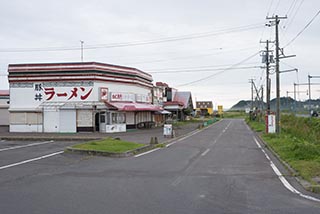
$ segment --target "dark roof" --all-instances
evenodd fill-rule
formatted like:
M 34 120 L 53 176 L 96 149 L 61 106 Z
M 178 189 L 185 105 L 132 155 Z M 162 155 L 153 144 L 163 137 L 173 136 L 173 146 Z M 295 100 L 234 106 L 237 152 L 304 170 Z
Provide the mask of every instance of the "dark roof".
M 196 104 L 196 108 L 213 108 L 213 104 L 212 101 L 197 101 Z
M 168 84 L 166 83 L 160 82 L 156 82 L 156 86 L 161 86 L 168 87 Z

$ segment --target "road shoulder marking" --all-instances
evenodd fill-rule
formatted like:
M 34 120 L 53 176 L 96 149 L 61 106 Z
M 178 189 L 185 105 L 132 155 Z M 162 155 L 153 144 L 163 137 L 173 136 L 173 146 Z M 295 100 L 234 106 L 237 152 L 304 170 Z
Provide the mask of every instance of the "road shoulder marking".
M 313 201 L 320 202 L 320 199 L 307 195 L 303 194 L 294 188 L 281 173 L 279 169 L 278 169 L 270 158 L 269 156 L 261 146 L 257 139 L 254 136 L 254 140 L 257 145 L 262 151 L 267 159 L 269 160 L 271 168 L 272 168 L 274 172 L 278 177 L 279 179 L 286 188 L 293 193 L 298 195 L 302 197 Z
M 156 151 L 160 149 L 161 148 L 156 148 L 151 150 L 150 150 L 146 152 L 142 153 L 139 154 L 134 156 L 135 158 L 148 154 Z
M 0 149 L 0 152 L 11 150 L 19 149 L 22 148 L 26 148 L 28 147 L 41 145 L 51 143 L 55 141 L 52 140 L 50 141 L 48 141 L 36 143 L 26 144 L 28 145 L 15 146 L 6 148 Z
M 201 156 L 205 156 L 210 150 L 211 149 L 206 149 L 201 155 Z
M 27 160 L 26 160 L 19 162 L 11 164 L 5 166 L 1 166 L 0 169 L 1 170 L 17 166 L 28 163 L 36 161 L 47 158 L 57 155 L 64 153 L 64 151 L 60 151 L 58 152 L 52 153 L 50 154 L 35 158 Z

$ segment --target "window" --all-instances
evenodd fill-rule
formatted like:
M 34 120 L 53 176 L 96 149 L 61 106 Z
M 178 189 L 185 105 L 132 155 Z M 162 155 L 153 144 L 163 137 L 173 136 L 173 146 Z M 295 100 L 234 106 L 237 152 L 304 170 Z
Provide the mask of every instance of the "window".
M 121 124 L 126 123 L 125 113 L 111 113 L 112 117 L 112 124 Z

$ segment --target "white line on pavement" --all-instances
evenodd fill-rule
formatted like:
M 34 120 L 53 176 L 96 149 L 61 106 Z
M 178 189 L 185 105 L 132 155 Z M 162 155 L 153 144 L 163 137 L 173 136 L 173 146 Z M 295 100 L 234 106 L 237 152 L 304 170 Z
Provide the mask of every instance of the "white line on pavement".
M 9 168 L 20 165 L 32 162 L 43 159 L 51 157 L 57 155 L 61 154 L 65 151 L 61 151 L 57 152 L 50 154 L 35 158 L 23 161 L 17 163 L 9 164 L 11 165 L 1 166 L 0 169 L 1 170 Z
M 15 146 L 7 148 L 0 149 L 0 152 L 11 150 L 23 148 L 34 146 L 46 144 L 54 142 L 53 141 L 52 139 L 51 141 L 47 141 L 38 143 L 26 144 L 28 145 Z
M 306 195 L 301 193 L 292 186 L 281 173 L 280 171 L 275 165 L 263 148 L 261 146 L 257 139 L 254 136 L 254 140 L 255 142 L 262 151 L 268 160 L 269 160 L 270 164 L 271 167 L 280 180 L 287 189 L 293 193 L 297 194 L 302 197 L 304 198 L 318 202 L 320 202 L 320 199 L 310 196 Z
M 137 158 L 138 157 L 151 153 L 160 149 L 161 148 L 158 148 L 151 150 L 140 154 L 133 156 Z
M 201 155 L 201 156 L 205 156 L 210 150 L 211 149 L 206 149 Z

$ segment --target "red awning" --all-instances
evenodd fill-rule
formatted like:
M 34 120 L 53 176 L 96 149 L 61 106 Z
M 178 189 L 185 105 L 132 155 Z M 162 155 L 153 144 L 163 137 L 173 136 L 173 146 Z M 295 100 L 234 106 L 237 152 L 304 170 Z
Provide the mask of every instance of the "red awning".
M 153 104 L 142 103 L 138 103 L 120 102 L 108 102 L 107 104 L 112 106 L 113 107 L 117 108 L 120 111 L 158 111 L 162 110 L 159 106 L 151 105 Z

